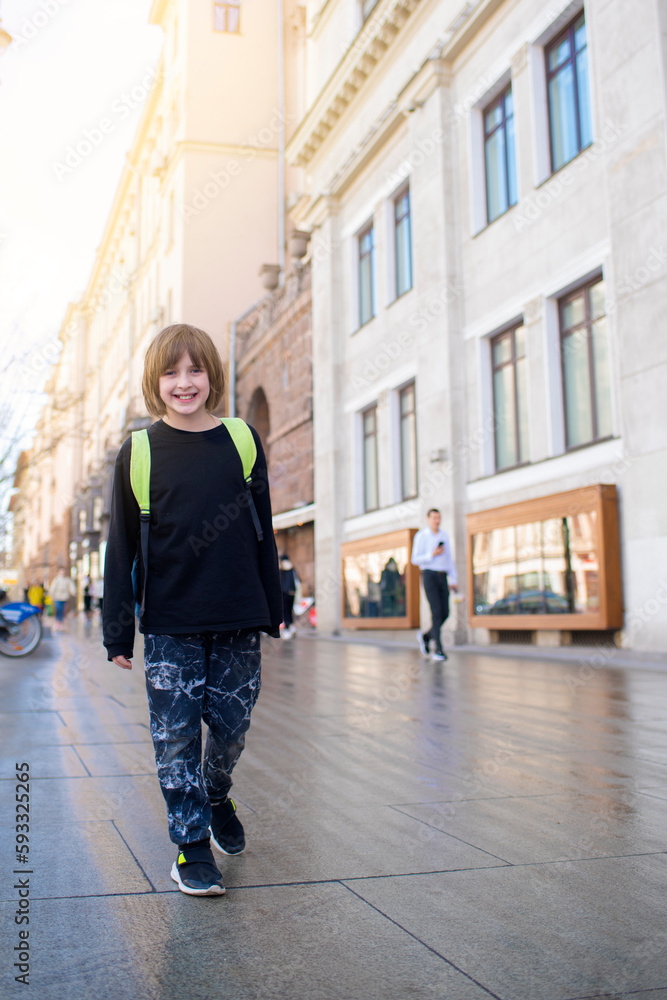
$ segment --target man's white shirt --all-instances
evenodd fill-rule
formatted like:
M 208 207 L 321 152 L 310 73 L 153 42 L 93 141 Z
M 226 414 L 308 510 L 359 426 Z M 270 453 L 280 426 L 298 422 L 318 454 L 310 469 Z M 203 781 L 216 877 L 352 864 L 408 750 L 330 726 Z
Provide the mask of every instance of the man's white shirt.
M 419 566 L 420 570 L 430 570 L 440 572 L 446 572 L 448 576 L 448 582 L 457 587 L 457 573 L 448 533 L 440 529 L 434 533 L 428 527 L 418 531 L 414 538 L 411 559 L 412 564 Z M 443 545 L 443 552 L 435 557 L 431 554 L 441 541 Z

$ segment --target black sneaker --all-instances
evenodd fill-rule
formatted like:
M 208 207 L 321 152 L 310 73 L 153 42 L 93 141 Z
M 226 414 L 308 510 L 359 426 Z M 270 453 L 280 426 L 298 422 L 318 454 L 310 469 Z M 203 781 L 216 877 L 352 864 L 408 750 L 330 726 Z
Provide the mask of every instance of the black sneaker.
M 194 895 L 220 895 L 226 893 L 221 874 L 216 866 L 208 838 L 191 844 L 180 846 L 178 858 L 173 864 L 171 871 L 171 877 L 176 882 L 183 893 Z
M 431 659 L 435 661 L 444 661 L 448 659 L 447 654 L 441 649 L 436 651 L 431 655 Z
M 421 654 L 425 656 L 429 655 L 430 640 L 427 639 L 425 635 L 418 631 L 417 640 Z
M 245 848 L 244 828 L 236 815 L 236 806 L 232 798 L 226 798 L 222 801 L 211 805 L 212 810 L 211 831 L 213 843 L 220 851 L 228 855 L 236 855 L 241 853 Z

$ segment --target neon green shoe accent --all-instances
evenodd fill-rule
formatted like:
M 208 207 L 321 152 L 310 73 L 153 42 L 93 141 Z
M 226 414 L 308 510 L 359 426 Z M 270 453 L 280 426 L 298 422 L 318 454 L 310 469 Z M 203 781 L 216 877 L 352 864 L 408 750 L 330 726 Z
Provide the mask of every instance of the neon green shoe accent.
M 186 863 L 186 860 L 184 855 L 181 851 L 178 856 L 177 863 L 178 864 L 182 864 Z

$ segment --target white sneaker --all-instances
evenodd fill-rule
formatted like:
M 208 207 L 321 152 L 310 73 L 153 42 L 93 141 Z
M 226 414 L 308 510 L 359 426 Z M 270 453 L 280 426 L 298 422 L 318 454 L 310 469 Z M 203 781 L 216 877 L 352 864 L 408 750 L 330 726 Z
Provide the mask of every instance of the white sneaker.
M 444 652 L 435 651 L 431 656 L 432 661 L 442 661 L 447 660 L 448 656 Z

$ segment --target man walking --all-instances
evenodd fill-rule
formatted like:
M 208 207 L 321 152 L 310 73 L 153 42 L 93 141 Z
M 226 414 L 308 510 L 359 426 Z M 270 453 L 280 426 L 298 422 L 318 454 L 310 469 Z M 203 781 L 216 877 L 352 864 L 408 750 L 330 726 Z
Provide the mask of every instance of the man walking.
M 449 590 L 458 591 L 457 574 L 448 533 L 440 529 L 441 516 L 439 510 L 432 508 L 427 513 L 428 527 L 418 531 L 414 538 L 411 562 L 420 568 L 426 596 L 431 610 L 432 624 L 428 632 L 419 632 L 417 638 L 422 655 L 429 656 L 431 641 L 434 641 L 435 649 L 431 659 L 438 660 L 447 660 L 441 641 L 441 629 L 449 614 Z

